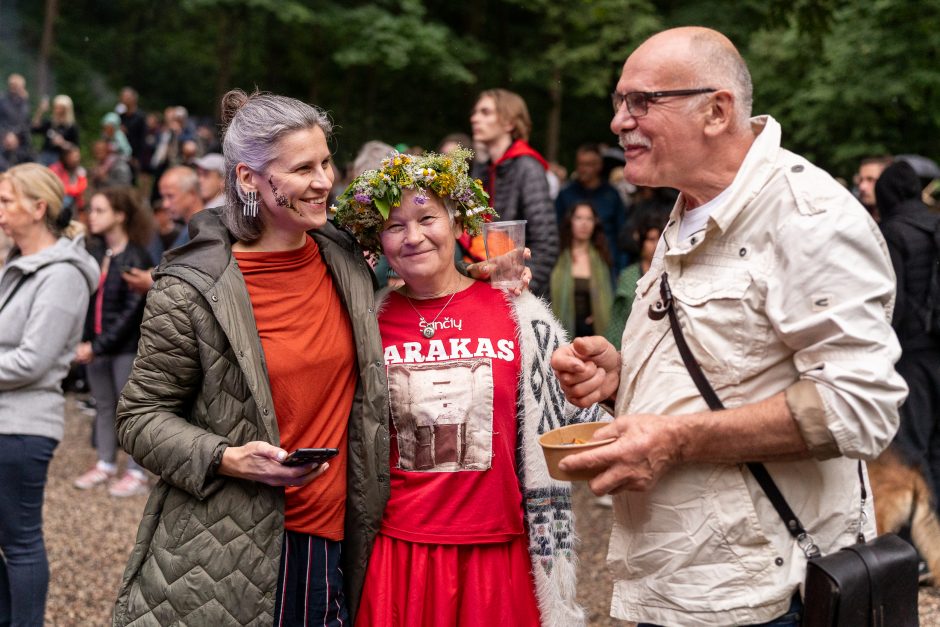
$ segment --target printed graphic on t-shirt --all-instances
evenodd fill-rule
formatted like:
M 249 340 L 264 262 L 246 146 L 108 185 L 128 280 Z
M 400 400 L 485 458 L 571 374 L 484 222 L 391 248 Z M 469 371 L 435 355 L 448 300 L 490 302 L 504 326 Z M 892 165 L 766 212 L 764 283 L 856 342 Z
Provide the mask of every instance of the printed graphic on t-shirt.
M 407 471 L 436 472 L 480 471 L 489 469 L 492 461 L 493 399 L 493 378 L 491 361 L 485 357 L 434 362 L 390 364 L 388 368 L 388 385 L 392 419 L 397 433 L 399 453 L 398 467 Z

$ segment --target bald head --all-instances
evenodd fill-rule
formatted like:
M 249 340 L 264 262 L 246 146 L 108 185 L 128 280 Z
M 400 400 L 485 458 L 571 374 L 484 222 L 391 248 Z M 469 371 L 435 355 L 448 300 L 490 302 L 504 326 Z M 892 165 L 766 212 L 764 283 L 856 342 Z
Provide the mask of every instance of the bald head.
M 203 208 L 203 203 L 199 191 L 199 178 L 193 169 L 183 166 L 177 166 L 167 169 L 159 180 L 158 185 L 164 208 L 176 219 L 180 219 L 188 222 L 190 218 Z
M 639 46 L 627 62 L 635 58 L 646 63 L 655 63 L 661 76 L 674 85 L 717 88 L 729 90 L 734 96 L 736 128 L 740 130 L 748 129 L 753 100 L 753 87 L 747 65 L 732 42 L 720 32 L 702 27 L 681 27 L 664 31 L 652 36 Z
M 625 157 L 624 176 L 632 184 L 656 187 L 672 187 L 682 191 L 687 208 L 698 206 L 716 196 L 732 182 L 756 136 L 750 125 L 751 81 L 746 65 L 731 42 L 723 35 L 713 30 L 696 27 L 685 27 L 664 31 L 646 40 L 627 59 L 615 91 L 622 99 L 615 99 L 616 110 L 610 128 L 619 138 Z

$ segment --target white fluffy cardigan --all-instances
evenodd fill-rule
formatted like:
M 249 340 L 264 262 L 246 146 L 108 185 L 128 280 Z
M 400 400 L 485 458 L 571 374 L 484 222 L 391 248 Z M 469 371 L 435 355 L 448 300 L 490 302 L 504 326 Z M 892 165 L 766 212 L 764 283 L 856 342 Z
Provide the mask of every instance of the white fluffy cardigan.
M 549 476 L 538 440 L 540 435 L 558 427 L 574 423 L 606 420 L 610 417 L 596 405 L 586 409 L 577 408 L 566 400 L 550 365 L 550 359 L 554 350 L 567 341 L 566 333 L 545 302 L 528 292 L 516 297 L 506 295 L 516 325 L 521 357 L 521 370 L 518 383 L 517 406 L 517 468 L 523 499 L 522 505 L 526 522 L 535 588 L 543 627 L 579 627 L 585 624 L 585 613 L 576 600 L 576 540 L 572 508 L 570 483 L 556 481 Z M 379 315 L 386 301 L 386 291 L 377 298 Z

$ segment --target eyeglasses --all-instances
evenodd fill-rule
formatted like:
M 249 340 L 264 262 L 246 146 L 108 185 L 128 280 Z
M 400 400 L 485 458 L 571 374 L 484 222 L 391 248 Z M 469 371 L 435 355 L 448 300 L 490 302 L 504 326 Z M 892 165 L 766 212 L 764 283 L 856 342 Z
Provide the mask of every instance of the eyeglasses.
M 619 112 L 623 104 L 626 103 L 628 112 L 635 118 L 644 116 L 648 113 L 649 105 L 664 97 L 684 97 L 719 91 L 714 88 L 689 89 L 658 91 L 648 92 L 634 91 L 623 94 L 616 92 L 611 94 L 613 109 L 615 113 Z

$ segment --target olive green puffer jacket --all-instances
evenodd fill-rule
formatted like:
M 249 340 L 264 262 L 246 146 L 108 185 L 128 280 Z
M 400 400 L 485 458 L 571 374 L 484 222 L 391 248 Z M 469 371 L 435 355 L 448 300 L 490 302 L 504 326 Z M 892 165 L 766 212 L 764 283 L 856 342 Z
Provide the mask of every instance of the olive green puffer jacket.
M 284 489 L 213 474 L 225 448 L 260 439 L 278 445 L 279 433 L 263 354 L 245 282 L 231 253 L 231 239 L 215 211 L 207 210 L 193 218 L 191 243 L 167 253 L 148 299 L 137 359 L 118 406 L 117 427 L 121 446 L 160 479 L 149 498 L 116 603 L 113 625 L 271 625 L 284 526 Z M 374 281 L 359 249 L 350 236 L 329 224 L 312 233 L 350 315 L 354 332 L 360 376 L 349 421 L 348 454 L 348 487 L 343 564 L 349 610 L 355 616 L 367 563 L 389 491 L 387 405 L 385 375 L 373 297 Z M 316 385 L 317 373 L 311 372 L 311 385 Z

